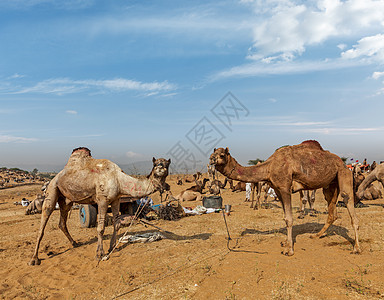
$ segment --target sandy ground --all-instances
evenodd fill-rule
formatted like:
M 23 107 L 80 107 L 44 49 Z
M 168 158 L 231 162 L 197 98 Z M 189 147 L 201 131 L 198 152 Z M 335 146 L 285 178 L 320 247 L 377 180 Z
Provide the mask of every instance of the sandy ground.
M 55 211 L 48 223 L 41 247 L 40 256 L 42 263 L 38 266 L 27 266 L 32 255 L 41 215 L 24 215 L 25 208 L 12 204 L 24 197 L 31 199 L 40 191 L 40 185 L 19 187 L 0 191 L 0 299 L 206 299 L 367 299 L 384 298 L 384 200 L 366 201 L 369 207 L 357 209 L 360 222 L 360 239 L 363 252 L 359 255 L 350 254 L 352 249 L 353 233 L 346 208 L 338 208 L 340 218 L 328 231 L 326 236 L 320 239 L 310 239 L 310 234 L 319 231 L 326 218 L 326 204 L 321 191 L 317 190 L 315 207 L 320 213 L 315 218 L 308 215 L 303 219 L 297 219 L 299 202 L 298 194 L 293 196 L 294 220 L 295 255 L 289 258 L 281 254 L 280 242 L 284 240 L 286 233 L 282 210 L 279 202 L 272 202 L 272 208 L 255 211 L 249 208 L 249 203 L 244 203 L 245 192 L 233 193 L 228 189 L 223 191 L 224 204 L 232 204 L 232 213 L 227 219 L 231 240 L 227 248 L 227 233 L 222 213 L 217 213 L 183 218 L 177 221 L 156 221 L 152 223 L 170 232 L 165 239 L 150 243 L 121 244 L 108 260 L 97 263 L 95 257 L 97 240 L 95 228 L 80 229 L 78 211 L 73 209 L 68 224 L 69 230 L 75 240 L 81 243 L 80 247 L 72 248 L 58 226 L 59 211 Z M 137 223 L 128 230 L 131 234 L 155 230 Z M 107 250 L 113 227 L 107 226 L 104 245 Z M 182 187 L 175 185 L 175 180 L 168 179 L 175 194 L 190 184 Z M 197 206 L 197 202 L 184 202 L 184 206 Z M 160 198 L 156 193 L 152 198 L 158 203 Z M 123 235 L 127 228 L 122 228 L 118 235 Z

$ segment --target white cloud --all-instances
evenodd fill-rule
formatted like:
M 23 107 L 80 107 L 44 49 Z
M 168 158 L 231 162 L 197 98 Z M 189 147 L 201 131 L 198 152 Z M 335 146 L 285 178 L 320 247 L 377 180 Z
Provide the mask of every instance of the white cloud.
M 23 143 L 34 142 L 38 140 L 34 138 L 29 138 L 21 137 L 6 135 L 0 135 L 0 143 Z
M 127 153 L 126 151 L 126 156 L 129 158 L 136 158 L 141 157 L 144 155 L 137 153 L 136 153 L 132 151 L 128 151 Z
M 365 133 L 372 132 L 383 131 L 384 127 L 361 128 L 345 128 L 339 127 L 341 128 L 335 127 L 325 127 L 323 128 L 311 128 L 305 129 L 302 131 L 306 132 L 323 134 L 328 135 L 357 135 Z
M 17 79 L 25 77 L 25 75 L 21 75 L 21 74 L 16 73 L 12 75 L 7 78 L 8 80 L 11 79 Z
M 377 35 L 365 37 L 359 40 L 357 45 L 354 45 L 352 49 L 342 52 L 341 56 L 346 59 L 352 59 L 364 57 L 368 57 L 380 62 L 383 62 L 384 58 L 384 34 L 377 34 Z
M 71 114 L 76 115 L 78 112 L 74 110 L 67 110 L 66 112 L 67 114 Z
M 255 62 L 237 66 L 227 70 L 221 71 L 211 76 L 208 80 L 213 81 L 233 77 L 239 77 L 262 76 L 268 75 L 291 74 L 305 73 L 309 72 L 330 70 L 347 68 L 360 65 L 363 63 L 358 61 L 335 59 L 327 59 L 329 60 L 315 61 L 293 61 L 275 62 L 268 64 L 260 62 Z
M 374 79 L 378 79 L 383 76 L 384 76 L 384 72 L 375 72 L 372 74 L 372 78 Z
M 338 37 L 360 37 L 365 35 L 369 32 L 375 33 L 382 32 L 384 25 L 384 1 L 368 0 L 320 0 L 304 2 L 297 0 L 274 1 L 260 0 L 255 1 L 242 1 L 248 5 L 252 5 L 258 18 L 263 21 L 254 24 L 254 42 L 248 57 L 252 59 L 259 59 L 271 57 L 274 60 L 290 60 L 297 56 L 301 55 L 305 51 L 307 46 L 317 45 L 331 38 Z
M 147 83 L 123 78 L 119 78 L 108 80 L 74 80 L 67 78 L 59 78 L 55 79 L 49 79 L 39 82 L 32 87 L 20 88 L 13 88 L 14 89 L 13 93 L 18 94 L 32 93 L 55 94 L 60 95 L 84 92 L 120 92 L 135 91 L 149 93 L 156 93 L 172 91 L 176 89 L 176 85 L 166 82 L 168 81 L 158 82 L 151 82 Z M 8 91 L 12 89 L 8 87 Z

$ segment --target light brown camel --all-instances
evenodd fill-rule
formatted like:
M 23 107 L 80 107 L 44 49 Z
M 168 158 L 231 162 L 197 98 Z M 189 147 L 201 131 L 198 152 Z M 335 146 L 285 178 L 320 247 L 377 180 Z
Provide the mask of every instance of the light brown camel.
M 265 194 L 264 195 L 264 206 L 266 207 L 267 200 L 268 196 L 268 189 L 270 188 L 268 182 L 262 181 L 256 184 L 252 184 L 252 200 L 250 208 L 254 208 L 254 210 L 257 210 L 261 205 L 260 200 L 262 191 L 264 190 Z M 255 191 L 256 193 L 256 205 L 254 205 L 255 195 Z
M 240 181 L 235 185 L 233 185 L 233 181 L 230 181 L 230 184 L 232 192 L 237 192 L 246 191 L 246 182 L 242 182 Z
M 291 193 L 301 190 L 323 188 L 323 192 L 328 204 L 328 218 L 321 231 L 311 237 L 318 237 L 322 236 L 332 223 L 337 219 L 336 204 L 339 193 L 347 205 L 355 235 L 355 241 L 353 253 L 361 253 L 358 236 L 358 220 L 355 212 L 353 200 L 353 183 L 352 172 L 348 170 L 341 159 L 336 155 L 322 149 L 319 143 L 315 141 L 306 141 L 298 145 L 282 147 L 276 150 L 272 156 L 266 161 L 258 165 L 247 167 L 241 166 L 230 154 L 228 148 L 223 148 L 215 149 L 210 158 L 210 164 L 215 165 L 216 170 L 229 178 L 245 182 L 256 183 L 262 181 L 268 181 L 275 191 L 282 204 L 285 215 L 285 220 L 287 228 L 287 240 L 283 245 L 285 248 L 282 253 L 289 256 L 294 254 L 293 246 L 292 231 L 293 219 L 292 214 Z
M 217 179 L 214 180 L 209 182 L 207 186 L 209 190 L 210 193 L 215 195 L 219 195 L 221 191 L 221 189 L 224 189 L 229 179 L 225 178 L 224 183 Z
M 176 200 L 183 201 L 191 201 L 195 200 L 202 201 L 203 197 L 201 193 L 194 191 L 189 190 L 185 190 L 181 192 L 181 193 L 176 196 L 175 197 Z
M 89 204 L 98 204 L 98 223 L 97 227 L 98 239 L 96 256 L 99 260 L 104 256 L 103 243 L 103 237 L 105 226 L 105 222 L 108 206 L 111 205 L 113 216 L 113 224 L 114 230 L 111 238 L 109 251 L 114 247 L 116 240 L 116 236 L 120 226 L 119 216 L 120 196 L 128 196 L 136 198 L 143 197 L 163 188 L 168 172 L 170 160 L 160 159 L 153 158 L 153 168 L 149 176 L 143 179 L 137 179 L 127 175 L 114 163 L 105 159 L 94 159 L 91 155 L 90 150 L 84 147 L 74 149 L 64 169 L 57 174 L 52 180 L 48 186 L 45 199 L 42 210 L 41 222 L 35 250 L 29 265 L 37 265 L 41 262 L 38 256 L 39 245 L 44 234 L 44 230 L 50 216 L 58 201 L 60 208 L 60 216 L 59 227 L 63 232 L 73 246 L 78 246 L 69 233 L 66 225 L 68 213 L 74 203 Z
M 301 190 L 303 191 L 299 191 L 300 195 L 300 213 L 298 217 L 299 219 L 303 219 L 305 216 L 305 207 L 308 202 L 309 205 L 309 215 L 313 217 L 316 216 L 316 212 L 314 208 L 314 206 L 316 190 L 312 190 L 310 195 L 310 191 L 308 190 Z
M 208 177 L 212 180 L 210 181 L 214 181 L 215 180 L 217 175 L 216 172 L 215 167 L 211 165 L 207 164 L 207 167 Z
M 200 193 L 203 193 L 203 189 L 204 189 L 206 184 L 209 180 L 208 178 L 204 178 L 202 182 L 201 181 L 197 181 L 196 179 L 195 183 L 197 184 L 185 190 L 198 192 Z
M 384 188 L 384 164 L 380 164 L 376 166 L 376 167 L 373 171 L 368 174 L 358 187 L 356 194 L 356 197 L 360 200 L 364 199 L 366 190 L 370 187 L 373 182 L 377 180 L 377 181 L 381 182 L 381 183 Z
M 202 174 L 199 172 L 196 173 L 191 176 L 191 175 L 185 177 L 184 180 L 186 183 L 190 183 L 196 181 L 194 180 L 199 180 Z

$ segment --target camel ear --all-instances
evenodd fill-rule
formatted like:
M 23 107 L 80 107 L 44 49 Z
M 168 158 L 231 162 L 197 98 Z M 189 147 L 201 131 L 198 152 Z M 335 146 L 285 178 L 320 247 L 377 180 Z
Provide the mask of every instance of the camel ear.
M 228 147 L 226 147 L 225 152 L 227 154 L 229 154 L 229 151 Z
M 170 165 L 171 161 L 171 159 L 168 159 L 168 167 Z
M 154 164 L 156 160 L 154 156 L 152 160 L 153 162 Z
M 216 150 L 216 148 L 214 148 L 214 153 Z

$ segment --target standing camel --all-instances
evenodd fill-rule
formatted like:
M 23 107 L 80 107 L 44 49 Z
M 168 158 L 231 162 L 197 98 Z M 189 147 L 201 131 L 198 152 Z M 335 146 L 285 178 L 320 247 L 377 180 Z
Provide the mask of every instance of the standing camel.
M 302 220 L 305 216 L 305 208 L 307 201 L 309 204 L 310 216 L 316 216 L 316 209 L 315 211 L 314 206 L 316 190 L 312 190 L 310 195 L 309 190 L 301 190 L 303 191 L 299 191 L 300 195 L 300 214 L 298 218 Z
M 104 256 L 103 243 L 103 237 L 105 226 L 105 222 L 108 206 L 111 205 L 113 216 L 113 224 L 114 230 L 111 238 L 109 252 L 115 247 L 117 233 L 120 227 L 119 215 L 120 197 L 125 196 L 133 197 L 137 198 L 147 196 L 158 190 L 162 190 L 165 184 L 165 180 L 168 174 L 169 160 L 153 158 L 153 168 L 149 176 L 143 179 L 137 179 L 127 175 L 114 163 L 105 159 L 94 159 L 91 155 L 90 150 L 84 147 L 74 149 L 64 169 L 57 174 L 51 181 L 47 189 L 45 199 L 42 210 L 41 223 L 34 253 L 28 265 L 38 265 L 42 262 L 38 257 L 38 252 L 40 243 L 44 234 L 44 230 L 50 216 L 55 208 L 57 201 L 60 207 L 60 216 L 59 227 L 74 247 L 79 245 L 73 239 L 69 233 L 66 225 L 68 213 L 74 203 L 89 204 L 98 204 L 98 223 L 97 227 L 98 239 L 96 258 L 100 259 Z
M 337 218 L 336 204 L 338 195 L 340 194 L 347 206 L 355 236 L 355 243 L 353 249 L 353 253 L 361 253 L 358 236 L 358 220 L 354 209 L 353 196 L 353 183 L 352 172 L 348 170 L 341 159 L 336 155 L 324 150 L 317 141 L 306 141 L 298 145 L 282 147 L 276 150 L 272 156 L 266 161 L 258 165 L 247 167 L 241 166 L 230 154 L 228 148 L 223 148 L 215 149 L 210 158 L 210 164 L 215 165 L 216 170 L 229 178 L 245 182 L 256 183 L 262 181 L 268 181 L 275 191 L 282 204 L 285 215 L 285 220 L 287 228 L 287 242 L 282 244 L 285 248 L 282 253 L 289 256 L 294 255 L 292 233 L 293 219 L 292 214 L 291 193 L 301 190 L 308 190 L 323 188 L 323 192 L 328 205 L 328 217 L 326 222 L 321 231 L 311 237 L 321 237 L 329 227 Z

